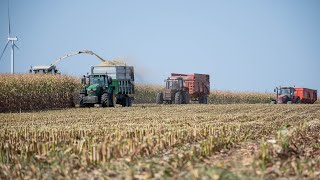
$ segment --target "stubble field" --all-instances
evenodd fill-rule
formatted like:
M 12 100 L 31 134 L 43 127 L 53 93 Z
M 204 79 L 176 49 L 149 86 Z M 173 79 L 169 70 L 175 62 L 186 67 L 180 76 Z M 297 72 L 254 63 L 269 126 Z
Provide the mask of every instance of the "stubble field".
M 261 104 L 201 105 L 197 104 L 181 105 L 166 105 L 140 104 L 130 108 L 100 108 L 51 110 L 38 112 L 14 113 L 6 113 L 0 114 L 0 179 L 16 178 L 27 179 L 33 178 L 44 179 L 52 178 L 61 179 L 86 179 L 94 177 L 116 179 L 122 178 L 129 179 L 162 179 L 166 178 L 183 179 L 271 179 L 284 177 L 289 178 L 304 178 L 311 179 L 320 178 L 320 104 L 310 105 L 275 105 Z

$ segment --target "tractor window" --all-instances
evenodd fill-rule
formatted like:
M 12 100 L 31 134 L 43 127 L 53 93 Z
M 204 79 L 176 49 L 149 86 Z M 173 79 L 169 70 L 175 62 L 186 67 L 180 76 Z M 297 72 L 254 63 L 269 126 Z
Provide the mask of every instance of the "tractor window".
M 178 81 L 179 80 L 167 80 L 166 87 L 168 89 L 180 89 L 181 86 L 180 85 Z
M 103 86 L 105 84 L 105 80 L 104 76 L 90 76 L 90 85 L 96 84 L 100 84 L 98 85 Z
M 183 81 L 181 80 L 179 80 L 179 89 L 182 89 L 183 85 Z
M 290 95 L 291 94 L 290 89 L 280 89 L 279 95 Z

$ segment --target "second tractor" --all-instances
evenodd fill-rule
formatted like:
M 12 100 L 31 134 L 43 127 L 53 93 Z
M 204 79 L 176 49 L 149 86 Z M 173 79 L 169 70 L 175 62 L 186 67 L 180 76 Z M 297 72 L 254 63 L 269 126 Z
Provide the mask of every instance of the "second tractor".
M 165 103 L 172 104 L 172 103 L 177 104 L 189 104 L 191 100 L 192 101 L 197 101 L 201 104 L 207 104 L 208 102 L 208 96 L 210 92 L 210 86 L 209 75 L 205 74 L 182 74 L 172 73 L 170 77 L 166 80 L 165 79 L 166 85 L 166 87 L 164 91 L 157 94 L 156 99 L 156 103 L 159 104 Z

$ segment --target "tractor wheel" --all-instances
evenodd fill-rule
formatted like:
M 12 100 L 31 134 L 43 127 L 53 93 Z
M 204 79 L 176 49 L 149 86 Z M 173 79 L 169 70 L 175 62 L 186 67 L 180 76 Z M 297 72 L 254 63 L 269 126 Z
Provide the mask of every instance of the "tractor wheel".
M 301 101 L 299 97 L 298 97 L 296 101 L 296 104 L 301 104 Z
M 182 94 L 181 92 L 177 92 L 175 95 L 175 104 L 182 104 L 183 99 Z
M 79 107 L 84 108 L 82 107 L 86 107 L 86 106 L 83 101 L 83 98 L 86 96 L 84 94 L 80 94 L 79 99 Z
M 183 100 L 183 104 L 189 104 L 190 102 L 190 97 L 189 92 L 185 92 L 184 95 Z
M 163 104 L 163 93 L 158 93 L 156 96 L 156 103 L 159 104 Z
M 108 93 L 104 93 L 101 97 L 101 101 L 102 107 L 109 107 L 110 102 L 109 99 L 109 94 Z

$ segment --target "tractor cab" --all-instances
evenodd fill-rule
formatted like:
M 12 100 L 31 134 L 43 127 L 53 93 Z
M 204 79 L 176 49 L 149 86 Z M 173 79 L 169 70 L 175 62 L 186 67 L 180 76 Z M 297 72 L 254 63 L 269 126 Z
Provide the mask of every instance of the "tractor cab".
M 109 106 L 114 106 L 113 102 L 112 101 L 114 88 L 112 85 L 112 79 L 110 76 L 106 75 L 102 75 L 92 74 L 93 75 L 83 76 L 82 81 L 83 89 L 80 93 L 80 107 L 91 106 L 95 104 L 102 104 L 103 107 Z
M 294 94 L 294 88 L 290 87 L 280 87 L 278 96 L 288 96 L 291 100 L 293 98 Z
M 83 84 L 86 89 L 88 96 L 100 96 L 104 91 L 108 91 L 108 88 L 110 88 L 112 83 L 112 78 L 106 75 L 90 75 L 88 76 L 83 78 L 82 80 Z M 86 87 L 87 81 L 90 81 L 87 83 L 90 83 Z
M 189 103 L 190 99 L 189 94 L 189 90 L 188 88 L 184 86 L 184 81 L 182 77 L 172 77 L 165 80 L 166 84 L 166 88 L 165 88 L 164 92 L 158 93 L 157 96 L 156 100 L 158 104 L 165 102 L 169 103 L 169 104 L 173 103 L 178 104 L 185 104 Z
M 182 78 L 172 79 L 168 78 L 166 81 L 166 89 L 171 90 L 182 90 L 183 88 L 183 80 Z
M 278 88 L 278 87 L 274 90 L 277 94 L 276 98 L 276 103 L 279 104 L 283 104 L 292 103 L 294 100 L 294 95 L 295 89 L 292 87 L 282 87 Z

